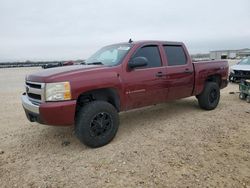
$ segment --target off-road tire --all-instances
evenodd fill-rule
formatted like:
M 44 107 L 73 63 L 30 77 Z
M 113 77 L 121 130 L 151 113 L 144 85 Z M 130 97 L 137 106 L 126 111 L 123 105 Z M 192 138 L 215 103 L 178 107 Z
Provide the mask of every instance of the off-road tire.
M 220 89 L 217 83 L 215 82 L 207 82 L 205 85 L 204 89 L 201 94 L 198 95 L 198 100 L 200 108 L 207 110 L 212 110 L 216 108 L 219 102 L 220 98 Z
M 78 113 L 76 118 L 75 129 L 75 133 L 79 140 L 86 145 L 93 148 L 100 147 L 105 145 L 109 143 L 115 136 L 117 132 L 119 125 L 119 116 L 117 111 L 113 105 L 107 102 L 103 101 L 94 101 L 88 103 L 81 108 Z M 98 133 L 99 130 L 103 129 L 102 122 L 107 121 L 105 120 L 101 120 L 103 119 L 102 114 L 104 117 L 103 113 L 105 116 L 109 117 L 111 127 L 106 131 L 105 129 L 103 135 L 95 135 L 95 131 Z M 94 119 L 99 116 L 99 119 Z M 97 124 L 98 126 L 94 125 L 94 127 L 93 124 Z M 100 128 L 95 128 L 98 127 Z

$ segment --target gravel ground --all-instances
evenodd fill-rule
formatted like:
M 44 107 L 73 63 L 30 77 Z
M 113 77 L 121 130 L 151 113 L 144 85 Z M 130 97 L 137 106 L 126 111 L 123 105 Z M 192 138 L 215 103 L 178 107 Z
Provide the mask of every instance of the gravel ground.
M 121 123 L 118 133 L 114 140 L 106 146 L 96 149 L 90 149 L 80 143 L 75 137 L 71 127 L 66 128 L 46 126 L 28 122 L 23 111 L 19 97 L 24 90 L 23 84 L 25 75 L 38 70 L 38 68 L 15 68 L 11 69 L 0 69 L 0 91 L 1 95 L 0 120 L 0 187 L 207 187 L 250 187 L 250 104 L 238 99 L 238 93 L 229 95 L 229 92 L 237 92 L 239 87 L 235 84 L 231 84 L 223 90 L 219 106 L 214 111 L 206 111 L 199 109 L 196 99 L 192 97 L 186 99 L 128 112 L 120 115 Z

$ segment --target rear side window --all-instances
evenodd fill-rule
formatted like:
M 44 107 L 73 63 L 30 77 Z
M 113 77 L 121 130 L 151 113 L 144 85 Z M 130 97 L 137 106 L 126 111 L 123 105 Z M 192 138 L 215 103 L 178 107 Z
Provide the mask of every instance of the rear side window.
M 158 46 L 146 46 L 141 48 L 134 54 L 133 58 L 138 57 L 143 57 L 147 58 L 148 62 L 149 62 L 147 66 L 144 67 L 160 67 L 161 65 L 161 61 L 160 54 L 158 48 Z
M 164 47 L 168 62 L 168 66 L 184 65 L 187 64 L 187 61 L 185 53 L 182 47 L 183 46 L 175 46 L 171 45 L 168 45 L 164 46 Z

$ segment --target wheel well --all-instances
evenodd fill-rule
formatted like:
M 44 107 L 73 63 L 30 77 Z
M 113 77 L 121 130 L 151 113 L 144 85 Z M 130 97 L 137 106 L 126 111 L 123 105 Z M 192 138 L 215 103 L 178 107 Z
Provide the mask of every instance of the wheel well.
M 219 75 L 212 75 L 208 77 L 206 81 L 209 82 L 216 82 L 220 88 L 221 84 L 221 76 Z
M 115 107 L 118 112 L 120 111 L 120 100 L 118 92 L 117 93 L 116 89 L 110 88 L 106 88 L 102 89 L 98 89 L 89 91 L 83 93 L 78 97 L 77 102 L 76 112 L 78 112 L 80 108 L 86 104 L 86 103 L 97 100 L 105 101 L 110 103 Z

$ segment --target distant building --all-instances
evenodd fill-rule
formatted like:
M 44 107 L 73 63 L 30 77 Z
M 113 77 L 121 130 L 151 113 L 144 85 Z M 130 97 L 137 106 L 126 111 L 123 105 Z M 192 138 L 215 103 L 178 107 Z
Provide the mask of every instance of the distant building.
M 250 49 L 246 48 L 245 49 L 233 50 L 222 50 L 214 51 L 210 51 L 210 59 L 217 59 L 215 60 L 222 59 L 234 59 L 238 58 L 240 59 L 244 57 L 250 56 Z
M 205 61 L 210 60 L 210 54 L 208 53 L 202 53 L 204 54 L 198 53 L 200 54 L 192 54 L 191 57 L 193 61 Z

